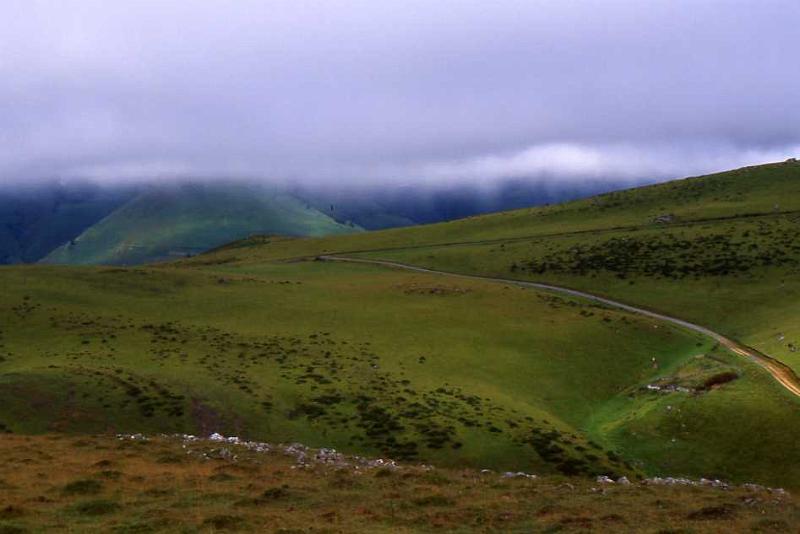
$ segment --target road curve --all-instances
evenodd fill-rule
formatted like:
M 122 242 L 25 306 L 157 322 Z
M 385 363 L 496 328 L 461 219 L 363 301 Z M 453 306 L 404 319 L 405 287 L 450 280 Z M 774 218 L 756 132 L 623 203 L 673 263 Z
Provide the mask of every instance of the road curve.
M 733 352 L 754 362 L 763 368 L 780 384 L 793 395 L 800 397 L 800 379 L 793 370 L 781 362 L 763 353 L 700 325 L 671 316 L 627 304 L 582 291 L 549 284 L 486 276 L 465 274 L 431 269 L 393 261 L 358 258 L 338 255 L 318 255 L 317 260 L 370 264 L 416 272 L 500 283 L 542 290 L 564 294 L 599 303 L 674 324 L 710 337 Z

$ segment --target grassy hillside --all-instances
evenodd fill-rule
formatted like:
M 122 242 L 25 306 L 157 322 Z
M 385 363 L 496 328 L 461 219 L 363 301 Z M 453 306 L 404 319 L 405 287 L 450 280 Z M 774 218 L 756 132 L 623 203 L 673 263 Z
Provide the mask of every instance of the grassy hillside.
M 798 370 L 800 266 L 800 164 L 785 162 L 614 193 L 564 205 L 502 213 L 436 225 L 324 239 L 283 240 L 254 238 L 230 245 L 212 254 L 177 264 L 177 268 L 244 270 L 290 258 L 335 253 L 392 260 L 449 271 L 549 282 L 585 290 L 665 312 L 703 324 L 773 355 Z M 682 358 L 674 365 L 660 365 L 653 375 L 658 383 L 672 387 L 659 394 L 623 394 L 607 402 L 592 405 L 593 414 L 579 424 L 597 440 L 650 468 L 694 473 L 724 472 L 737 478 L 774 471 L 770 464 L 794 470 L 793 445 L 781 436 L 796 425 L 798 400 L 775 386 L 770 377 L 737 356 L 717 351 L 697 350 L 707 354 L 701 359 Z M 708 395 L 689 394 L 700 380 L 732 368 L 739 378 Z
M 579 232 L 555 232 L 550 235 L 472 244 L 374 252 L 366 255 L 450 270 L 549 282 L 582 289 L 660 310 L 709 326 L 766 352 L 800 371 L 800 232 L 800 164 L 784 163 L 735 171 L 714 176 L 618 193 L 587 201 L 601 212 L 594 220 L 596 230 Z M 619 224 L 619 207 L 609 211 L 608 217 L 601 214 L 605 204 L 628 206 L 632 212 L 673 215 L 665 221 L 631 226 Z M 708 207 L 693 206 L 696 197 Z
M 434 225 L 317 240 L 272 242 L 262 247 L 257 239 L 242 243 L 214 257 L 219 261 L 234 261 L 242 264 L 324 253 L 344 253 L 397 261 L 450 271 L 556 283 L 663 311 L 710 327 L 773 355 L 800 371 L 800 269 L 800 162 L 788 161 L 617 192 L 560 205 L 494 214 Z
M 249 238 L 196 257 L 156 267 L 132 268 L 15 267 L 0 270 L 7 297 L 0 306 L 0 423 L 15 433 L 68 432 L 223 432 L 272 441 L 294 441 L 410 461 L 573 475 L 646 474 L 704 476 L 796 487 L 800 476 L 800 414 L 798 400 L 752 362 L 716 346 L 711 339 L 648 318 L 570 298 L 500 283 L 394 270 L 379 266 L 313 261 L 321 253 L 343 253 L 396 260 L 453 271 L 552 281 L 603 293 L 712 326 L 749 342 L 778 325 L 788 343 L 798 316 L 794 205 L 799 166 L 785 163 L 644 188 L 553 207 L 512 212 L 425 227 L 319 238 Z M 792 364 L 789 347 L 780 357 Z
M 211 532 L 226 531 L 399 533 L 448 531 L 557 532 L 616 531 L 663 532 L 665 527 L 681 532 L 787 532 L 800 520 L 797 499 L 783 492 L 751 486 L 724 489 L 700 485 L 612 484 L 559 476 L 531 478 L 471 470 L 431 469 L 420 466 L 377 467 L 368 459 L 343 458 L 326 453 L 316 462 L 317 451 L 272 447 L 265 453 L 226 443 L 172 439 L 117 439 L 106 436 L 69 437 L 48 435 L 39 437 L 0 437 L 0 503 L 0 531 L 10 534 L 53 530 L 79 532 Z M 308 456 L 305 461 L 298 458 L 300 450 Z
M 583 232 L 588 233 L 618 229 L 661 228 L 666 225 L 655 220 L 660 216 L 671 215 L 669 227 L 678 227 L 708 220 L 751 217 L 757 215 L 784 215 L 794 220 L 793 214 L 800 211 L 800 162 L 788 161 L 779 163 L 744 168 L 711 175 L 677 180 L 655 185 L 608 193 L 562 204 L 495 213 L 430 225 L 373 232 L 360 236 L 338 236 L 318 241 L 294 242 L 252 250 L 249 256 L 250 260 L 268 259 L 324 252 L 347 252 L 396 248 L 401 249 L 422 246 L 493 241 L 501 242 L 532 237 L 547 237 Z
M 459 281 L 374 267 L 311 262 L 128 269 L 110 268 L 19 267 L 0 270 L 8 297 L 1 307 L 0 422 L 14 433 L 66 432 L 225 432 L 274 441 L 295 441 L 356 452 L 437 463 L 564 474 L 641 473 L 718 477 L 791 486 L 800 474 L 800 458 L 792 444 L 800 437 L 795 400 L 753 364 L 715 349 L 708 339 L 629 314 L 544 293 L 489 282 Z M 663 376 L 690 389 L 676 397 L 644 389 Z M 736 426 L 715 420 L 720 410 L 745 417 Z M 747 454 L 730 444 L 750 444 L 756 438 L 761 446 Z M 739 378 L 715 387 L 714 378 L 732 373 Z
M 444 283 L 436 277 L 398 273 L 378 268 L 307 262 L 298 264 L 266 264 L 248 269 L 128 269 L 7 268 L 0 272 L 5 286 L 12 288 L 2 308 L 3 360 L 0 364 L 0 421 L 15 432 L 74 431 L 221 431 L 272 440 L 299 440 L 309 444 L 448 464 L 573 473 L 627 472 L 637 470 L 582 432 L 597 407 L 652 380 L 651 356 L 669 367 L 709 349 L 707 340 L 618 312 L 483 282 Z
M 254 233 L 293 235 L 317 235 L 351 233 L 358 231 L 357 227 L 339 223 L 295 198 L 258 185 L 206 184 L 192 183 L 151 188 L 134 198 L 80 235 L 53 251 L 44 259 L 44 263 L 81 264 L 133 264 L 167 259 L 195 254 Z

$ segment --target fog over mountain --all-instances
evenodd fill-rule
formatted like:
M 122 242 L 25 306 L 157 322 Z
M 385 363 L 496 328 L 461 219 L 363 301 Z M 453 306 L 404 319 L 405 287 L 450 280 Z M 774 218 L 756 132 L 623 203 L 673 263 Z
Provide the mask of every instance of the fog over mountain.
M 518 179 L 563 189 L 657 180 L 788 158 L 800 152 L 800 74 L 794 66 L 800 43 L 800 4 L 791 0 L 741 1 L 681 0 L 638 2 L 421 1 L 338 1 L 136 2 L 8 0 L 0 5 L 0 17 L 9 22 L 0 36 L 0 183 L 17 185 L 35 180 L 84 178 L 109 183 L 176 178 L 248 178 L 274 181 L 294 187 L 473 187 L 484 188 Z

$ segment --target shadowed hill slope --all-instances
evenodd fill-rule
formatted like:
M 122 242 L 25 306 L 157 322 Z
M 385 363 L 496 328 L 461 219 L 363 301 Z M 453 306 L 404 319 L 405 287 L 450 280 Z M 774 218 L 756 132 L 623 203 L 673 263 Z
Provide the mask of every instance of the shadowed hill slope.
M 136 191 L 128 187 L 104 188 L 96 185 L 79 183 L 68 185 L 46 182 L 41 184 L 0 189 L 0 264 L 26 263 L 38 261 L 55 248 L 75 237 L 133 197 Z

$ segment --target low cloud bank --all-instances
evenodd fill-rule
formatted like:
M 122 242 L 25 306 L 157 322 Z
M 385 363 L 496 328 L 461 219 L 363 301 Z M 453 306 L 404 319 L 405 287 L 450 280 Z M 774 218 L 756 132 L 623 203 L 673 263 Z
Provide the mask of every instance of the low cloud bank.
M 424 184 L 462 180 L 472 184 L 512 178 L 547 181 L 663 179 L 782 159 L 796 154 L 800 138 L 800 71 L 795 66 L 800 43 L 800 3 L 794 0 L 720 2 L 716 0 L 652 0 L 647 2 L 486 0 L 315 0 L 276 2 L 249 0 L 227 2 L 108 0 L 7 0 L 0 3 L 0 19 L 11 21 L 0 33 L 0 183 L 87 177 L 105 183 L 191 178 L 247 178 L 322 186 Z
M 679 178 L 691 175 L 704 174 L 746 166 L 779 161 L 800 155 L 800 145 L 766 149 L 745 149 L 730 147 L 695 147 L 615 145 L 597 146 L 567 143 L 555 143 L 535 146 L 519 151 L 496 155 L 490 155 L 451 161 L 430 163 L 420 166 L 418 174 L 429 180 L 466 180 L 486 183 L 497 179 L 526 178 L 544 181 L 581 181 L 604 180 L 612 177 L 617 181 L 627 181 L 633 183 L 660 179 Z
M 89 180 L 99 183 L 133 183 L 170 180 L 175 181 L 193 180 L 214 181 L 230 179 L 273 183 L 277 185 L 299 185 L 324 189 L 345 187 L 372 188 L 403 186 L 420 186 L 438 188 L 451 188 L 461 184 L 472 187 L 488 187 L 511 180 L 557 186 L 568 186 L 575 183 L 608 182 L 631 185 L 722 171 L 740 167 L 780 161 L 800 156 L 800 145 L 768 148 L 745 148 L 729 146 L 640 146 L 628 144 L 594 145 L 575 143 L 547 143 L 519 150 L 455 159 L 414 162 L 404 165 L 387 165 L 351 166 L 343 168 L 320 166 L 318 170 L 301 172 L 291 169 L 277 169 L 271 174 L 263 174 L 259 166 L 242 164 L 218 167 L 179 160 L 130 160 L 72 167 L 55 174 L 66 180 Z

